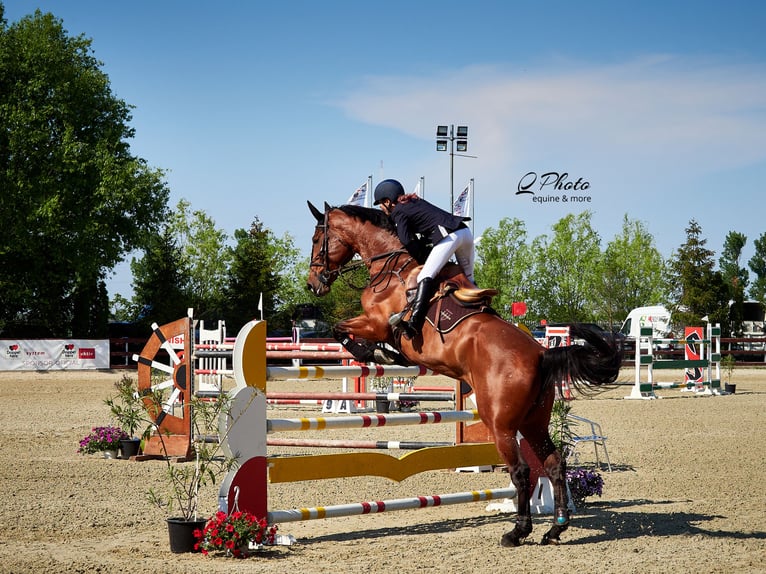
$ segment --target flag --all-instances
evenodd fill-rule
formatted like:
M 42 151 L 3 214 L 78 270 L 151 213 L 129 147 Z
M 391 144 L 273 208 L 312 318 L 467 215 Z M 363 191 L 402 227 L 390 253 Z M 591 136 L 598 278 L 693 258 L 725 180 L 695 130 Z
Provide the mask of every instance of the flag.
M 469 217 L 469 207 L 470 209 L 469 200 L 469 186 L 464 189 L 463 191 L 454 202 L 453 207 L 453 214 L 458 216 L 465 217 Z
M 421 181 L 419 180 L 412 193 L 416 194 L 417 196 L 422 197 L 421 186 Z
M 258 306 L 258 309 L 260 313 L 260 319 L 263 320 L 263 298 L 262 291 L 260 294 Z
M 353 193 L 347 201 L 347 204 L 354 205 L 360 205 L 364 207 L 368 184 L 369 183 L 365 182 Z

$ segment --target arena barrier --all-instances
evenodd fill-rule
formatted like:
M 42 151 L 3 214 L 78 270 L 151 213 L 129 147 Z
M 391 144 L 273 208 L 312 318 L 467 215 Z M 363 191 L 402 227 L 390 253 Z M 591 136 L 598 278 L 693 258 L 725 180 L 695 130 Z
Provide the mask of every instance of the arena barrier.
M 656 389 L 669 389 L 676 388 L 694 392 L 701 395 L 720 395 L 721 330 L 719 324 L 713 325 L 707 323 L 706 337 L 702 338 L 702 327 L 688 327 L 685 339 L 654 338 L 652 327 L 641 327 L 639 338 L 636 342 L 635 365 L 635 381 L 630 394 L 626 399 L 651 399 L 662 398 L 654 393 Z M 670 359 L 658 359 L 654 354 L 654 343 L 666 343 L 683 344 L 685 348 L 685 360 Z M 654 370 L 666 370 L 668 369 L 684 369 L 686 381 L 682 382 L 658 382 L 654 380 Z M 647 382 L 641 382 L 641 367 L 647 367 Z
M 232 359 L 236 386 L 229 394 L 232 398 L 230 412 L 220 418 L 219 431 L 225 453 L 237 459 L 238 468 L 230 472 L 222 483 L 219 492 L 219 509 L 225 512 L 248 511 L 273 523 L 376 513 L 387 511 L 512 498 L 517 493 L 513 487 L 379 501 L 279 510 L 270 509 L 268 503 L 268 484 L 363 476 L 377 476 L 399 481 L 425 471 L 503 464 L 492 442 L 429 446 L 408 452 L 400 458 L 379 452 L 347 452 L 316 455 L 269 457 L 267 451 L 269 432 L 282 431 L 329 430 L 333 428 L 366 428 L 403 425 L 474 422 L 479 420 L 476 410 L 470 410 L 282 419 L 267 419 L 267 379 L 272 378 L 301 378 L 349 375 L 360 370 L 374 370 L 380 375 L 395 373 L 405 375 L 428 372 L 420 367 L 368 367 L 310 368 L 268 367 L 266 361 L 266 323 L 254 320 L 241 330 L 235 343 Z M 540 462 L 522 438 L 520 444 L 523 455 L 531 467 L 532 510 L 537 513 L 552 512 L 552 489 Z M 502 509 L 515 512 L 513 504 Z

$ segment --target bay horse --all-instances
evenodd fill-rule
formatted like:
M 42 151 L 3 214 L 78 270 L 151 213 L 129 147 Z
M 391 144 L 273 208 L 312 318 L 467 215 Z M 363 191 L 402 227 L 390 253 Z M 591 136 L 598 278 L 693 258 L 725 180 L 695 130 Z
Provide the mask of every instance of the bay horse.
M 581 391 L 588 385 L 606 385 L 616 381 L 622 360 L 622 349 L 585 326 L 576 325 L 571 328 L 572 336 L 584 339 L 587 344 L 546 349 L 527 333 L 492 313 L 478 313 L 467 318 L 446 334 L 440 334 L 427 322 L 421 334 L 411 340 L 395 336 L 388 322 L 390 315 L 401 311 L 407 303 L 406 286 L 408 277 L 416 271 L 418 264 L 403 247 L 389 219 L 381 210 L 349 205 L 334 207 L 325 204 L 324 213 L 308 202 L 317 223 L 312 239 L 312 248 L 307 288 L 317 296 L 327 295 L 334 281 L 348 269 L 364 264 L 369 270 L 369 281 L 361 294 L 362 314 L 334 325 L 334 335 L 355 357 L 364 362 L 372 360 L 378 343 L 385 342 L 397 349 L 406 360 L 468 384 L 473 389 L 479 416 L 493 435 L 495 445 L 508 470 L 518 494 L 518 513 L 514 529 L 502 535 L 501 546 L 519 546 L 532 531 L 530 504 L 530 468 L 521 455 L 516 438 L 519 430 L 541 461 L 554 489 L 554 524 L 543 538 L 541 544 L 558 544 L 569 523 L 565 459 L 552 443 L 548 430 L 556 387 L 568 378 L 572 387 Z M 348 265 L 356 255 L 358 260 Z

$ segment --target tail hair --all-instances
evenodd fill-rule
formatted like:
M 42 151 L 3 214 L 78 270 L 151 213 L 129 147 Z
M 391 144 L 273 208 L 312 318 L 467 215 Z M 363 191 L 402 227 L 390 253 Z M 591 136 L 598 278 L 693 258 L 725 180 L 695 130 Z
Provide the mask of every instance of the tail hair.
M 570 336 L 574 339 L 584 339 L 585 345 L 574 344 L 569 346 L 546 349 L 541 360 L 542 384 L 541 394 L 547 392 L 553 385 L 560 389 L 562 382 L 568 380 L 571 387 L 584 394 L 595 392 L 597 387 L 607 387 L 617 381 L 624 356 L 622 347 L 613 337 L 605 338 L 593 328 L 580 324 L 575 324 L 570 327 Z

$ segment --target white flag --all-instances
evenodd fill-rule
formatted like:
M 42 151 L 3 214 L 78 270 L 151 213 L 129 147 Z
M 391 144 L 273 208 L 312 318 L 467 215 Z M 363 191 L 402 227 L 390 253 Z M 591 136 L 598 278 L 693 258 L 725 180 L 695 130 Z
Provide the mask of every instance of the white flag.
M 469 187 L 466 187 L 463 191 L 458 197 L 455 201 L 453 207 L 453 214 L 458 216 L 465 217 L 469 217 L 469 211 L 470 207 L 469 202 Z
M 367 192 L 367 181 L 357 189 L 347 201 L 347 204 L 354 205 L 359 205 L 364 206 Z
M 259 299 L 258 307 L 257 307 L 260 313 L 260 319 L 263 320 L 263 295 L 261 291 Z
M 417 196 L 422 197 L 421 188 L 421 181 L 419 180 L 412 193 L 416 194 Z

